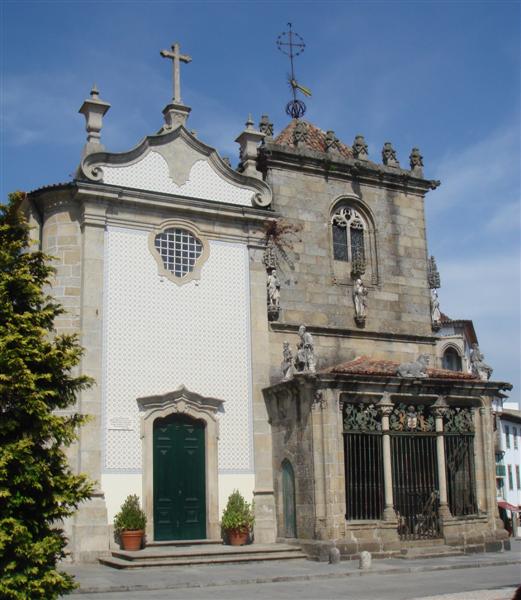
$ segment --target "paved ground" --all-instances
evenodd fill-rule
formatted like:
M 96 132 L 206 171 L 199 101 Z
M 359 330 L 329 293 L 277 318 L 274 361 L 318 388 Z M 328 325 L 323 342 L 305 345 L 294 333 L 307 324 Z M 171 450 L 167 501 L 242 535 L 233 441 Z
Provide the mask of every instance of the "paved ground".
M 130 571 L 116 570 L 98 565 L 68 565 L 63 568 L 76 576 L 81 586 L 80 590 L 73 596 L 73 600 L 127 600 L 142 599 L 151 600 L 170 599 L 203 600 L 262 599 L 337 600 L 410 600 L 414 599 L 435 600 L 510 600 L 521 579 L 521 543 L 516 541 L 511 552 L 406 561 L 397 559 L 374 561 L 370 572 L 361 572 L 356 561 L 343 562 L 338 565 L 301 560 L 261 563 L 139 569 Z

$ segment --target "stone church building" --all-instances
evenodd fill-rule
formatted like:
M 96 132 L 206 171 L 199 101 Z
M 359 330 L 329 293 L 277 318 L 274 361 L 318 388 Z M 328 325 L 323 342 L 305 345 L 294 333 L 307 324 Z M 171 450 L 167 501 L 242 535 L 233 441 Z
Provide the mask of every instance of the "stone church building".
M 241 161 L 236 169 L 190 130 L 187 121 L 191 109 L 181 101 L 179 71 L 179 47 L 174 46 L 174 97 L 164 110 L 164 126 L 125 153 L 110 153 L 101 144 L 102 119 L 110 107 L 95 88 L 79 110 L 86 118 L 87 141 L 74 180 L 37 189 L 28 195 L 27 210 L 43 250 L 56 258 L 56 275 L 52 292 L 68 311 L 56 320 L 57 332 L 78 332 L 85 351 L 80 370 L 96 379 L 96 385 L 80 394 L 77 409 L 93 416 L 69 454 L 72 466 L 98 482 L 95 495 L 67 525 L 72 555 L 76 560 L 91 560 L 108 551 L 111 520 L 128 494 L 138 494 L 147 514 L 147 541 L 220 539 L 220 516 L 230 493 L 236 488 L 255 503 L 254 543 L 294 540 L 310 557 L 324 559 L 335 545 L 344 558 L 366 549 L 386 557 L 427 538 L 476 551 L 503 547 L 506 536 L 496 508 L 491 403 L 509 384 L 491 381 L 480 350 L 454 368 L 442 362 L 437 270 L 427 250 L 424 199 L 440 183 L 424 177 L 421 153 L 413 148 L 408 165 L 401 165 L 391 144 L 384 143 L 381 163 L 370 159 L 363 136 L 357 135 L 350 147 L 304 119 L 292 119 L 277 136 L 266 114 L 256 128 L 251 118 L 237 138 Z

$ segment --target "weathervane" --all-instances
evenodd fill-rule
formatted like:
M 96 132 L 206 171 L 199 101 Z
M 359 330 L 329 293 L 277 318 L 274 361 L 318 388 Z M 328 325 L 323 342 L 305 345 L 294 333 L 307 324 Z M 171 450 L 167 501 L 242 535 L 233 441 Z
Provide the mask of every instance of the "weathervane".
M 294 58 L 302 53 L 306 47 L 303 39 L 299 34 L 292 30 L 292 23 L 288 23 L 289 30 L 279 35 L 276 43 L 279 50 L 290 57 L 291 73 L 288 77 L 289 82 L 293 95 L 293 99 L 286 106 L 285 112 L 293 118 L 297 119 L 303 116 L 306 110 L 306 104 L 301 100 L 297 99 L 297 90 L 310 98 L 312 92 L 307 88 L 298 84 L 295 77 L 294 68 Z

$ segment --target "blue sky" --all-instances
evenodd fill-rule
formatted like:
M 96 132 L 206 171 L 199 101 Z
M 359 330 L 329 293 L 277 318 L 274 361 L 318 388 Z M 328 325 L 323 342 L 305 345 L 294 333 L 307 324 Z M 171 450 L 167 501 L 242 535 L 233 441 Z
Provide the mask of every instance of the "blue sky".
M 104 99 L 112 104 L 102 132 L 102 140 L 110 151 L 124 151 L 162 125 L 161 110 L 171 97 L 171 66 L 158 52 L 177 40 L 194 61 L 182 68 L 183 100 L 193 108 L 188 124 L 204 140 L 237 163 L 236 137 L 251 111 L 256 121 L 262 113 L 269 113 L 278 132 L 288 121 L 283 109 L 290 96 L 287 80 L 288 62 L 274 44 L 290 20 L 308 45 L 296 64 L 298 80 L 312 90 L 306 118 L 324 130 L 331 129 L 348 145 L 359 132 L 367 138 L 371 158 L 379 162 L 382 143 L 392 140 L 402 164 L 407 165 L 411 147 L 421 147 L 427 177 L 443 180 L 440 189 L 427 195 L 426 208 L 429 249 L 437 258 L 442 278 L 441 309 L 451 317 L 473 319 L 486 360 L 496 369 L 492 378 L 515 383 L 512 399 L 519 399 L 520 331 L 520 2 L 427 1 L 405 2 L 158 2 L 6 1 L 0 2 L 2 27 L 0 175 L 3 199 L 9 191 L 69 180 L 77 165 L 85 137 L 83 117 L 76 112 L 95 81 Z

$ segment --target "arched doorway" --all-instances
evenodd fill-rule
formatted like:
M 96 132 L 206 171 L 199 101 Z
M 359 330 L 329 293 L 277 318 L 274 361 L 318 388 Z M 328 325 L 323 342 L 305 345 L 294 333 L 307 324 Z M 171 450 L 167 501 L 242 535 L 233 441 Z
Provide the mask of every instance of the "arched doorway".
M 282 484 L 283 506 L 283 524 L 284 530 L 283 534 L 285 538 L 297 538 L 296 523 L 296 510 L 295 487 L 295 481 L 294 472 L 290 462 L 286 458 L 282 464 Z
M 173 540 L 202 539 L 206 538 L 206 487 L 205 444 L 205 423 L 183 414 L 172 414 L 164 418 L 156 418 L 153 425 L 153 493 L 154 540 Z

